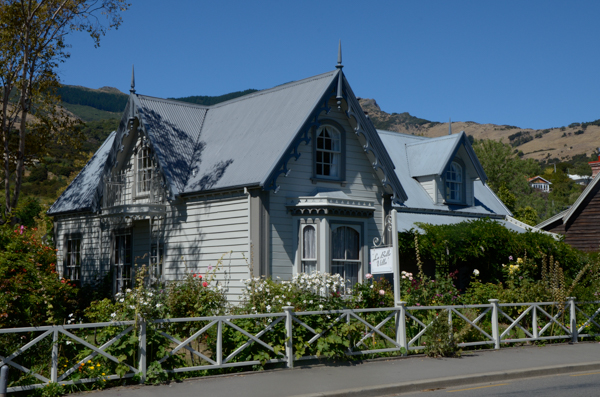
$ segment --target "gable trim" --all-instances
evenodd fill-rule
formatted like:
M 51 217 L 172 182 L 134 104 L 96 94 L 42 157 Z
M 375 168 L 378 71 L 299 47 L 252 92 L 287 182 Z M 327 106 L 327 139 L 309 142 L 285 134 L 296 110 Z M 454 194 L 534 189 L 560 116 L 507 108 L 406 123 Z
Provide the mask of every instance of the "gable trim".
M 588 196 L 593 193 L 594 190 L 599 183 L 600 179 L 600 173 L 593 178 L 592 183 L 589 183 L 585 190 L 581 194 L 565 215 L 564 214 L 563 220 L 563 224 L 567 224 L 568 221 L 572 218 L 575 213 L 583 203 Z

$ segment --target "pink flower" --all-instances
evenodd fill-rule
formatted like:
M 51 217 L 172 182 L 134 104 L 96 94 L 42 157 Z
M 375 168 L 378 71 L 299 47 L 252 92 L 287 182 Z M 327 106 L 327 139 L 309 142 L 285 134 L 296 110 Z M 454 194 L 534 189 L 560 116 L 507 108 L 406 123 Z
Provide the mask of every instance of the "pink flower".
M 213 268 L 210 264 L 208 267 L 208 271 L 211 271 Z
M 379 290 L 379 294 L 383 296 L 385 293 L 385 291 L 383 290 Z
M 513 260 L 513 256 L 511 256 L 513 255 L 509 256 L 509 260 L 512 261 Z
M 20 231 L 21 236 L 22 235 L 24 230 L 24 226 L 22 225 L 21 224 Z
M 369 273 L 365 275 L 366 280 L 367 279 L 371 279 L 373 276 L 373 275 Z
M 208 285 L 208 283 L 207 282 L 203 282 L 202 285 L 203 287 L 207 287 Z

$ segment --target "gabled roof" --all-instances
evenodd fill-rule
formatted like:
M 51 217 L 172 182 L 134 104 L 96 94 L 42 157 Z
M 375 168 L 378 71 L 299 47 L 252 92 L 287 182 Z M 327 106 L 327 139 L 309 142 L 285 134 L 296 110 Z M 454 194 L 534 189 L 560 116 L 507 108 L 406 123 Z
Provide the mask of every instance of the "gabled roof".
M 48 215 L 55 215 L 61 213 L 76 212 L 96 211 L 99 203 L 99 199 L 101 192 L 97 191 L 105 171 L 105 166 L 115 139 L 116 132 L 112 132 L 106 140 L 54 204 L 48 210 Z
M 308 139 L 306 135 L 320 113 L 327 109 L 327 101 L 335 91 L 338 82 L 343 82 L 345 98 L 360 107 L 341 71 L 337 70 L 248 95 L 212 106 L 204 106 L 132 93 L 118 130 L 110 142 L 105 142 L 101 154 L 105 162 L 105 169 L 111 169 L 117 162 L 118 153 L 123 151 L 124 140 L 128 135 L 128 121 L 137 116 L 140 122 L 140 130 L 149 140 L 159 167 L 164 177 L 171 197 L 201 192 L 250 186 L 259 186 L 265 189 L 275 189 L 277 177 L 286 169 L 289 159 L 297 155 L 297 147 L 299 143 Z M 391 186 L 395 196 L 401 200 L 405 198 L 404 192 L 393 170 L 394 166 L 373 127 L 371 123 L 366 132 L 373 147 L 377 149 L 377 166 L 387 174 L 383 182 Z M 81 210 L 80 201 L 66 197 L 61 197 L 50 212 L 54 215 L 58 213 Z M 86 182 L 84 196 L 101 190 L 101 176 Z M 361 109 L 358 117 L 366 122 Z
M 461 132 L 458 134 L 448 135 L 433 139 L 425 139 L 410 143 L 405 143 L 410 175 L 412 177 L 418 177 L 432 175 L 443 175 L 444 171 L 448 168 L 455 157 L 460 147 L 464 147 L 481 181 L 485 183 L 487 177 L 465 133 Z
M 539 180 L 543 181 L 543 182 L 548 184 L 552 184 L 551 182 L 544 178 L 540 176 L 536 176 L 531 178 L 530 179 L 529 177 L 528 182 L 531 183 L 534 181 L 539 179 Z
M 563 224 L 566 224 L 574 215 L 583 204 L 586 199 L 590 196 L 596 193 L 600 187 L 600 172 L 592 180 L 578 198 L 575 202 L 567 211 L 563 217 Z
M 536 228 L 540 229 L 551 228 L 555 226 L 556 225 L 564 223 L 562 218 L 563 218 L 569 210 L 570 209 L 567 209 L 549 218 L 535 226 Z
M 474 206 L 464 206 L 435 203 L 417 180 L 407 170 L 421 170 L 416 174 L 425 175 L 440 175 L 454 157 L 450 157 L 451 153 L 455 154 L 461 144 L 465 143 L 465 149 L 472 148 L 467 139 L 463 138 L 460 134 L 435 138 L 429 138 L 393 132 L 377 130 L 381 140 L 395 165 L 396 174 L 408 197 L 406 201 L 397 208 L 398 212 L 447 213 L 457 215 L 480 217 L 488 216 L 501 218 L 512 215 L 509 211 L 485 183 L 481 180 L 474 181 Z M 441 150 L 443 154 L 435 157 L 431 151 L 433 147 Z M 416 148 L 421 148 L 428 153 L 420 157 L 416 152 Z M 419 164 L 423 161 L 431 161 L 435 166 Z M 477 161 L 476 169 L 482 165 Z M 444 160 L 439 160 L 441 156 Z

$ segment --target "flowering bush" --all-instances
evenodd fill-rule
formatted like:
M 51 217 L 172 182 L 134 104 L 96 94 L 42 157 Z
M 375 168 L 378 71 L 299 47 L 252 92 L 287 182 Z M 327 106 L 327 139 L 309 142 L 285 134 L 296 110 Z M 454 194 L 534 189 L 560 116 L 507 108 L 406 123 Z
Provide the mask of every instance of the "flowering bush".
M 35 228 L 30 229 L 22 226 L 13 229 L 7 225 L 0 228 L 0 292 L 0 328 L 36 326 L 40 325 L 61 323 L 68 313 L 72 312 L 77 305 L 76 298 L 77 290 L 71 280 L 59 279 L 56 269 L 56 252 L 54 248 L 44 244 L 40 241 Z

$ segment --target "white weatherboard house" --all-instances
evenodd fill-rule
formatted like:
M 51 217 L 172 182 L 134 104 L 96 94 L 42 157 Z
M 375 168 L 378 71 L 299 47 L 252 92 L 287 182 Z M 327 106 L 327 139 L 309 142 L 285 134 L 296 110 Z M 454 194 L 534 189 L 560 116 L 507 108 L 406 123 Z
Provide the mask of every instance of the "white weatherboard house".
M 322 271 L 342 274 L 347 279 L 360 282 L 369 270 L 369 250 L 374 238 L 382 238 L 386 215 L 395 207 L 401 231 L 414 226 L 414 222 L 451 223 L 481 217 L 492 217 L 515 229 L 524 230 L 507 221 L 510 213 L 485 184 L 486 176 L 464 133 L 432 139 L 376 130 L 362 110 L 342 71 L 340 52 L 336 70 L 211 106 L 202 106 L 136 94 L 132 78 L 132 91 L 120 124 L 49 211 L 54 218 L 59 269 L 64 277 L 88 283 L 94 276 L 112 274 L 115 292 L 131 284 L 135 263 L 150 265 L 153 277 L 165 281 L 181 279 L 187 271 L 203 272 L 225 255 L 218 279 L 233 301 L 238 299 L 243 289 L 240 280 L 251 275 L 287 279 L 299 272 Z

